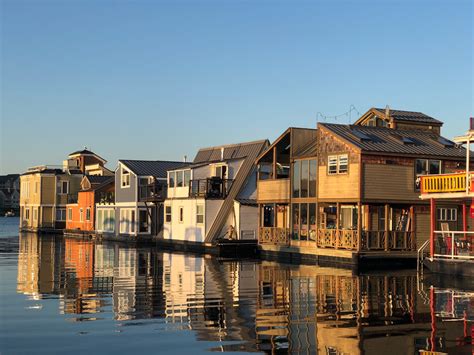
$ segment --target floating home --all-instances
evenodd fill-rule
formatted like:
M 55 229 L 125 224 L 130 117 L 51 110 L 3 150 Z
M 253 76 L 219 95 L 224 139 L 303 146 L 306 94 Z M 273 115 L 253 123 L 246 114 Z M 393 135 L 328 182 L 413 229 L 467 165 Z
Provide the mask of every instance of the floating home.
M 442 122 L 419 112 L 372 108 L 352 125 L 319 123 L 316 130 L 292 128 L 283 133 L 258 160 L 259 246 L 262 254 L 299 260 L 305 259 L 323 264 L 337 262 L 355 266 L 363 260 L 395 259 L 399 260 L 416 259 L 417 249 L 429 238 L 430 224 L 429 204 L 419 199 L 421 175 L 455 172 L 464 162 L 465 150 L 440 135 Z
M 474 141 L 474 118 L 471 118 L 471 127 L 468 133 L 453 140 L 458 144 L 466 145 L 465 156 L 466 161 L 462 169 L 448 173 L 421 177 L 421 200 L 430 202 L 430 238 L 420 247 L 419 255 L 422 261 L 431 271 L 449 274 L 453 276 L 474 276 L 474 230 L 474 197 L 473 172 L 474 166 L 472 162 L 470 149 Z
M 74 235 L 81 235 L 92 236 L 95 231 L 95 218 L 96 214 L 95 207 L 97 203 L 113 202 L 112 200 L 114 189 L 114 176 L 86 175 L 81 182 L 81 190 L 76 194 L 69 194 L 68 201 L 66 208 L 67 212 L 66 221 L 65 234 Z
M 77 195 L 83 176 L 87 173 L 91 172 L 98 175 L 110 175 L 111 173 L 105 166 L 106 160 L 89 150 L 85 149 L 71 153 L 63 163 L 62 167 L 45 165 L 29 168 L 20 178 L 20 230 L 44 232 L 63 230 L 66 226 L 66 207 L 68 203 L 68 199 L 70 195 Z
M 251 241 L 255 247 L 258 224 L 258 212 L 256 200 L 256 170 L 255 159 L 270 145 L 266 140 L 220 146 L 200 149 L 190 166 L 168 171 L 168 196 L 165 202 L 165 216 L 162 242 L 176 246 L 204 248 L 212 247 L 224 239 L 237 242 Z
M 96 205 L 96 235 L 100 238 L 135 241 L 142 240 L 149 240 L 161 232 L 163 224 L 163 203 L 166 197 L 167 189 L 167 171 L 185 166 L 187 163 L 172 161 L 121 160 L 119 160 L 115 175 L 115 192 L 108 199 L 100 200 Z

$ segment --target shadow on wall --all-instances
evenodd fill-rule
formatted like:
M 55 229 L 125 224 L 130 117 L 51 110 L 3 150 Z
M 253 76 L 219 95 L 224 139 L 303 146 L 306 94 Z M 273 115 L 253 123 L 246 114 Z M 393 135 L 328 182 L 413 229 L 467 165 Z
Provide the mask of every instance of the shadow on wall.
M 202 228 L 190 227 L 188 228 L 186 228 L 185 233 L 184 240 L 188 241 L 199 242 L 203 242 L 204 240 L 204 236 L 202 232 Z

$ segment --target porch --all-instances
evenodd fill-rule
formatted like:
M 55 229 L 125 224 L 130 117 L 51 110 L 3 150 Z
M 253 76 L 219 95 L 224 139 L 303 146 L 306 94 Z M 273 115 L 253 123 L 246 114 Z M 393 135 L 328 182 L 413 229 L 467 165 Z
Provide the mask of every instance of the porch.
M 201 197 L 209 199 L 225 199 L 232 186 L 233 180 L 229 179 L 223 179 L 219 177 L 210 177 L 212 178 L 190 180 L 189 197 Z

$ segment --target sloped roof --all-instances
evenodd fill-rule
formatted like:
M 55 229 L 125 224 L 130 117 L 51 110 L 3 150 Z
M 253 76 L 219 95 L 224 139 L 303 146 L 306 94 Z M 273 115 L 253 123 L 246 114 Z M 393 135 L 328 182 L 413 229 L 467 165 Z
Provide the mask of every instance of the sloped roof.
M 107 162 L 106 160 L 97 154 L 87 149 L 82 149 L 84 150 L 79 150 L 71 153 L 70 152 L 69 157 L 76 155 L 92 155 L 99 159 L 100 160 L 104 161 L 102 162 Z
M 221 161 L 221 149 L 224 148 L 223 161 L 230 160 L 241 159 L 245 158 L 250 155 L 254 151 L 256 150 L 260 152 L 265 145 L 269 144 L 269 140 L 260 140 L 257 141 L 235 144 L 212 147 L 204 148 L 200 149 L 196 155 L 193 161 L 194 164 L 205 163 L 209 163 L 214 162 Z
M 310 157 L 318 155 L 317 154 L 317 140 L 315 139 L 306 144 L 306 145 L 301 147 L 298 151 L 294 152 L 293 157 L 294 158 Z
M 337 124 L 319 123 L 319 126 L 325 128 L 366 152 L 393 153 L 403 155 L 435 156 L 442 158 L 466 158 L 466 153 L 465 149 L 454 144 L 445 145 L 444 143 L 452 142 L 445 138 L 428 131 L 416 130 L 398 130 L 387 128 Z M 404 140 L 412 143 L 407 144 L 403 142 Z
M 9 174 L 5 175 L 0 175 L 0 183 L 4 183 L 8 181 L 12 181 L 12 182 L 18 179 L 21 176 L 18 174 Z
M 431 123 L 436 125 L 443 124 L 443 122 L 436 119 L 425 114 L 421 112 L 409 111 L 390 109 L 389 113 L 391 117 L 397 121 L 405 121 L 423 123 Z M 380 113 L 385 117 L 385 108 L 373 108 Z
M 119 160 L 119 162 L 123 164 L 134 173 L 139 176 L 152 176 L 156 178 L 167 178 L 167 171 L 177 169 L 188 166 L 190 164 L 181 162 L 173 161 L 158 161 L 136 160 Z
M 87 175 L 86 177 L 92 185 L 97 185 L 106 183 L 110 180 L 114 180 L 114 176 L 109 176 L 91 175 Z

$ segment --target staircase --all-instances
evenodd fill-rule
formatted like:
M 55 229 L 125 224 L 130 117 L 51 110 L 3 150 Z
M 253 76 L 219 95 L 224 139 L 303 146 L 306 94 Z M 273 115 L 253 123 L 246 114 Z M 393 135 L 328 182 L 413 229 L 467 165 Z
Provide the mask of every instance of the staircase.
M 220 231 L 222 230 L 233 207 L 234 202 L 247 180 L 254 167 L 255 161 L 265 147 L 262 143 L 262 149 L 253 149 L 245 159 L 240 168 L 228 194 L 223 203 L 206 236 L 205 241 L 207 243 L 215 243 L 215 242 L 219 236 Z

